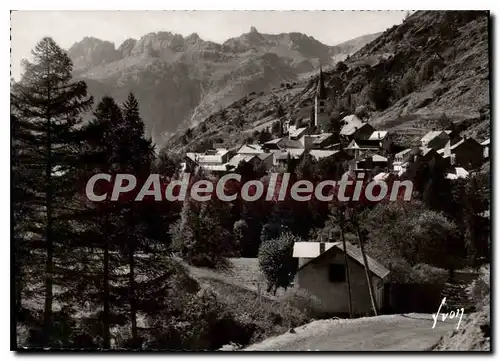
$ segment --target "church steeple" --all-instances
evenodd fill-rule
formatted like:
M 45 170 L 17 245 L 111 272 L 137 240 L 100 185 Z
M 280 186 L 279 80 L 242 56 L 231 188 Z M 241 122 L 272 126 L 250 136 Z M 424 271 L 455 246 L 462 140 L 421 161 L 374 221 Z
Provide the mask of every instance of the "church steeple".
M 316 96 L 320 99 L 325 99 L 326 97 L 326 91 L 324 85 L 323 75 L 322 71 L 322 67 L 320 64 L 320 70 L 318 84 L 317 82 Z

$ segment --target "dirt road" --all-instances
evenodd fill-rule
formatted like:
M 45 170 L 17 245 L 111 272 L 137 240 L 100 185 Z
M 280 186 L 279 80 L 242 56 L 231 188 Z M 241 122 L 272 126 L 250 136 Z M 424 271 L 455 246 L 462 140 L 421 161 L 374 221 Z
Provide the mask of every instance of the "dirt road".
M 259 343 L 246 348 L 245 351 L 421 351 L 428 350 L 439 341 L 442 336 L 457 327 L 457 320 L 449 320 L 443 321 L 439 319 L 434 329 L 432 314 L 410 314 L 408 315 L 387 315 L 349 320 L 339 319 L 315 321 L 295 329 L 295 333 L 290 333 L 267 339 Z M 460 327 L 463 327 L 465 315 Z

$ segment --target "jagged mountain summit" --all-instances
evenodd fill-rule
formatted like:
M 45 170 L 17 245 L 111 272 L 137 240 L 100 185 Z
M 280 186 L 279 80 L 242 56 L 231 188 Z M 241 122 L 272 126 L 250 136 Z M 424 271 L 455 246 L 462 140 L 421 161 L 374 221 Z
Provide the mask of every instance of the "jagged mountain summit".
M 308 74 L 315 71 L 321 65 L 330 66 L 350 55 L 380 34 L 371 34 L 334 46 L 328 46 L 309 36 L 299 33 L 261 34 L 253 26 L 249 32 L 228 40 L 221 44 L 204 40 L 196 33 L 187 36 L 166 32 L 149 33 L 138 39 L 127 39 L 118 47 L 110 42 L 88 37 L 73 45 L 67 52 L 73 61 L 75 77 L 87 81 L 91 94 L 98 98 L 105 94 L 111 95 L 119 101 L 124 100 L 130 91 L 134 92 L 140 103 L 148 131 L 159 144 L 171 133 L 197 124 L 208 116 L 251 92 L 267 92 L 283 83 L 300 82 Z
M 331 114 L 337 112 L 342 116 L 355 113 L 360 108 L 366 113 L 371 125 L 380 130 L 391 130 L 401 143 L 406 145 L 417 144 L 422 135 L 433 129 L 453 126 L 462 135 L 484 140 L 490 136 L 490 115 L 489 14 L 485 11 L 417 11 L 406 19 L 401 25 L 393 26 L 347 59 L 330 68 L 323 67 L 323 79 L 327 95 L 327 106 Z M 222 141 L 229 147 L 248 141 L 256 141 L 259 131 L 270 129 L 277 120 L 294 122 L 298 119 L 309 120 L 318 82 L 318 70 L 312 77 L 289 87 L 281 86 L 271 91 L 246 96 L 207 118 L 205 122 L 187 132 L 180 131 L 169 140 L 168 146 L 172 149 L 202 149 Z

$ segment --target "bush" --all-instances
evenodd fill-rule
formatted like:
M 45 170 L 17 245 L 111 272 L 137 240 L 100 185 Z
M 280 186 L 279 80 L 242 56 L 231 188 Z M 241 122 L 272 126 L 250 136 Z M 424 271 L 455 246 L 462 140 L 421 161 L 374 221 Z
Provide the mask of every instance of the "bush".
M 377 110 L 383 110 L 390 106 L 391 102 L 391 99 L 393 92 L 391 85 L 389 81 L 380 77 L 376 77 L 371 83 L 368 92 L 368 96 L 370 100 L 373 104 Z
M 248 327 L 237 321 L 233 313 L 227 310 L 226 305 L 219 300 L 216 293 L 211 289 L 202 289 L 197 293 L 183 298 L 183 302 L 178 309 L 170 309 L 159 317 L 155 318 L 152 325 L 155 332 L 151 333 L 146 343 L 146 348 L 165 350 L 215 350 L 231 342 L 246 344 L 250 339 L 252 332 Z
M 397 90 L 397 94 L 400 98 L 405 96 L 416 90 L 417 86 L 417 74 L 415 70 L 414 69 L 410 69 L 403 77 L 398 85 Z
M 341 61 L 337 63 L 336 67 L 336 71 L 341 72 L 343 72 L 349 69 L 347 65 L 343 62 Z
M 444 61 L 438 57 L 431 57 L 422 64 L 418 74 L 417 81 L 417 85 L 420 85 L 424 83 L 433 79 L 446 65 Z
M 428 265 L 429 264 L 420 263 L 412 267 L 412 281 L 415 283 L 422 283 L 443 284 L 447 281 L 449 273 L 446 270 Z
M 301 289 L 293 289 L 284 296 L 282 301 L 286 307 L 290 307 L 290 309 L 297 309 L 303 312 L 306 317 L 310 319 L 317 318 L 324 318 L 327 314 L 325 306 L 321 300 L 315 296 L 311 294 L 305 290 Z
M 479 278 L 473 281 L 467 290 L 470 296 L 474 302 L 477 310 L 479 310 L 490 303 L 490 266 L 488 265 L 481 269 Z
M 288 287 L 294 275 L 296 269 L 295 264 L 296 263 L 292 256 L 293 248 L 293 244 L 298 241 L 300 241 L 300 238 L 295 236 L 289 232 L 285 232 L 275 239 L 271 239 L 263 242 L 259 249 L 259 266 L 267 280 L 268 284 L 268 291 L 270 291 L 274 286 L 275 292 L 278 287 Z

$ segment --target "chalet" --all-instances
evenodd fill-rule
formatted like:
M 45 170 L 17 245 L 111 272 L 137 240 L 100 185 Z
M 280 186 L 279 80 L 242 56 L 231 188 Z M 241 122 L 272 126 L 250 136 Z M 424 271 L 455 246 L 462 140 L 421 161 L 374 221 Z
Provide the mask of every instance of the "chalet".
M 460 140 L 456 132 L 451 130 L 442 130 L 440 131 L 431 131 L 424 135 L 421 139 L 421 147 L 427 148 L 431 148 L 437 150 L 443 148 L 450 140 L 452 145 L 453 144 Z
M 229 161 L 230 157 L 230 153 L 228 149 L 222 148 L 215 149 L 209 150 L 203 153 L 198 153 L 190 152 L 186 153 L 185 160 L 185 167 L 184 167 L 186 171 L 191 171 L 197 168 L 198 166 L 205 170 L 219 172 L 227 170 L 225 164 Z
M 452 180 L 461 179 L 465 179 L 469 177 L 469 172 L 464 169 L 465 168 L 459 167 L 454 167 L 452 172 L 448 173 L 447 172 L 446 178 Z
M 286 137 L 282 137 L 284 138 L 280 138 L 274 139 L 265 143 L 264 143 L 262 147 L 264 151 L 275 151 L 287 149 L 291 148 L 293 149 L 297 149 L 302 148 L 302 143 L 301 145 L 300 141 L 292 140 Z
M 433 160 L 441 160 L 443 159 L 442 155 L 432 148 L 428 148 L 420 147 L 418 153 L 415 155 L 419 158 L 418 159 L 425 162 L 429 162 Z
M 272 153 L 261 153 L 256 156 L 260 159 L 260 165 L 264 167 L 267 171 L 268 170 L 272 167 L 274 162 L 274 158 Z
M 489 159 L 490 149 L 490 138 L 489 138 L 484 141 L 480 143 L 483 148 L 483 157 L 485 160 Z
M 347 160 L 351 157 L 345 152 L 340 150 L 327 150 L 313 149 L 309 151 L 309 154 L 317 161 L 321 159 L 330 158 L 335 161 L 342 161 Z
M 409 165 L 409 161 L 411 157 L 412 153 L 412 148 L 407 148 L 400 152 L 395 154 L 393 164 L 393 171 L 399 174 L 400 175 L 404 173 L 407 169 Z
M 227 164 L 230 169 L 235 169 L 239 166 L 240 162 L 249 163 L 254 167 L 258 166 L 261 162 L 260 158 L 255 154 L 236 154 Z
M 387 151 L 391 150 L 392 144 L 392 138 L 389 132 L 387 131 L 374 131 L 368 138 L 369 141 L 374 141 L 378 143 L 378 147 Z
M 246 144 L 237 150 L 237 154 L 248 154 L 246 155 L 253 154 L 257 154 L 264 153 L 264 150 L 262 145 L 258 144 Z
M 333 314 L 345 314 L 349 313 L 348 292 L 346 278 L 345 255 L 347 255 L 347 266 L 349 275 L 352 310 L 354 315 L 365 315 L 373 312 L 362 254 L 359 248 L 346 241 L 346 248 L 345 254 L 342 242 L 330 242 L 326 243 L 314 242 L 295 242 L 293 250 L 293 257 L 298 259 L 298 270 L 295 277 L 294 287 L 303 289 L 320 300 L 324 311 Z M 384 290 L 388 280 L 390 272 L 383 265 L 367 255 L 367 265 L 373 288 L 375 300 L 378 310 L 382 309 L 387 303 Z
M 367 123 L 362 121 L 362 120 L 355 116 L 349 116 L 350 118 L 346 117 L 343 119 L 347 122 L 343 126 L 340 131 L 340 135 L 344 140 L 363 139 L 367 139 L 372 135 L 375 130 L 371 125 Z
M 349 169 L 356 172 L 369 171 L 376 169 L 387 170 L 388 166 L 388 158 L 377 154 L 369 153 L 353 159 L 349 161 Z
M 292 140 L 296 140 L 296 141 L 303 137 L 303 136 L 311 133 L 311 128 L 309 127 L 301 127 L 303 128 L 298 128 L 294 130 L 289 132 L 289 138 Z
M 462 138 L 461 140 L 453 144 L 451 141 L 448 141 L 443 149 L 443 157 L 449 157 L 449 165 L 462 167 L 469 170 L 481 166 L 483 159 L 483 146 L 473 139 L 471 138 Z
M 381 172 L 377 174 L 373 177 L 374 182 L 375 181 L 380 181 L 389 182 L 395 179 L 396 176 L 391 172 Z
M 323 149 L 335 143 L 336 139 L 337 140 L 333 133 L 323 133 L 319 134 L 308 134 L 303 136 L 300 141 L 305 149 Z
M 360 139 L 356 140 L 352 140 L 346 148 L 347 153 L 352 156 L 357 158 L 368 152 L 376 152 L 380 149 L 379 146 L 379 142 L 366 139 Z
M 284 150 L 279 150 L 275 152 L 273 152 L 273 165 L 285 165 L 289 158 L 290 159 L 300 159 L 303 155 L 305 151 L 305 149 L 288 149 Z
M 317 136 L 313 141 L 313 148 L 320 149 L 327 147 L 337 142 L 338 141 L 338 137 L 337 137 L 332 133 L 322 133 Z

